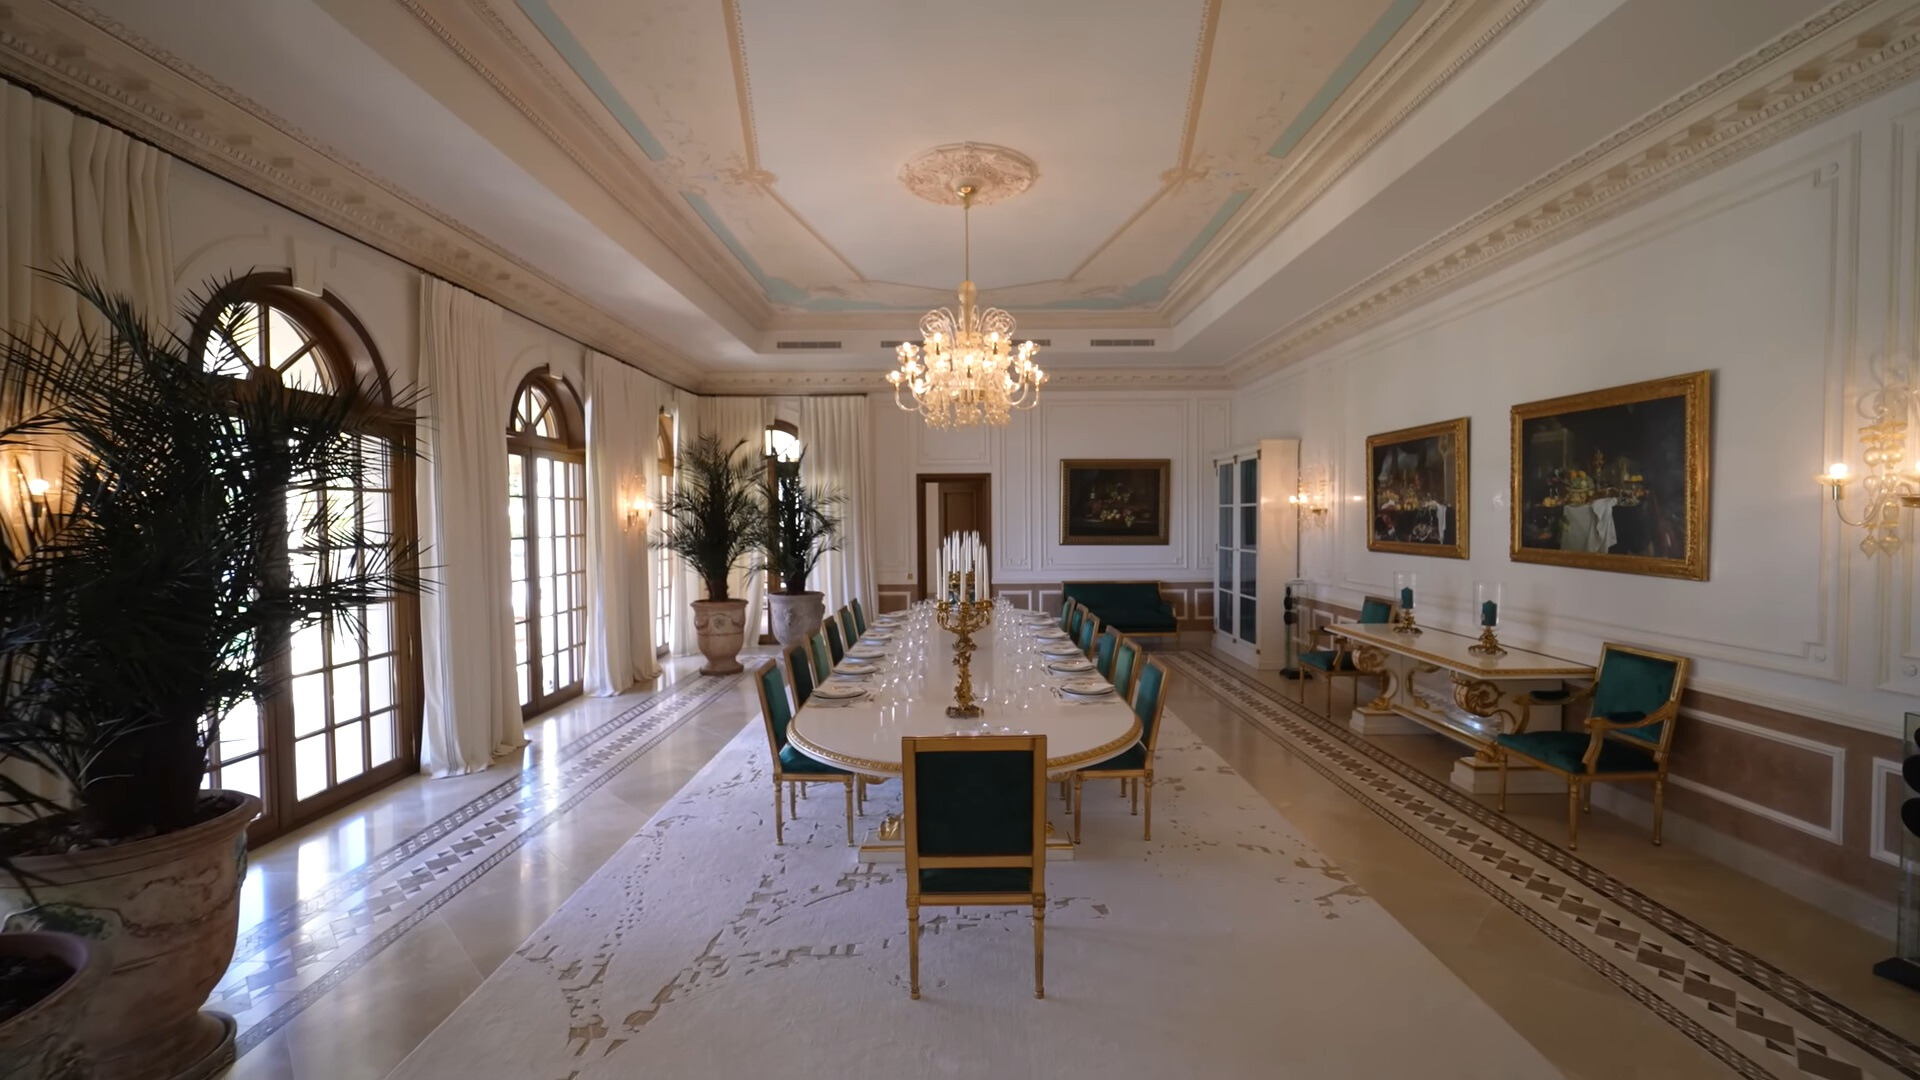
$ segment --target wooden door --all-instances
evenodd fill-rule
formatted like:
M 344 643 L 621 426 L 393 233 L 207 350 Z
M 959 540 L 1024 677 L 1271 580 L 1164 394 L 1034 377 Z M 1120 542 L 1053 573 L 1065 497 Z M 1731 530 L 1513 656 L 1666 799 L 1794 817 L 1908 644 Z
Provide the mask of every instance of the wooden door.
M 993 542 L 990 514 L 990 477 L 985 474 L 961 475 L 921 475 L 917 481 L 918 565 L 916 596 L 921 599 L 929 597 L 927 576 L 933 563 L 929 553 L 937 550 L 941 540 L 954 533 L 977 532 L 991 550 Z

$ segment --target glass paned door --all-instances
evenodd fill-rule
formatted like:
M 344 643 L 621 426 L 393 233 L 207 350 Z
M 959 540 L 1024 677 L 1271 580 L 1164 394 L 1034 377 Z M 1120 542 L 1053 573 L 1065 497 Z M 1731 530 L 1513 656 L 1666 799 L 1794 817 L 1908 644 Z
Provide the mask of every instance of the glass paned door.
M 1216 508 L 1217 518 L 1215 602 L 1216 643 L 1250 656 L 1252 646 L 1257 644 L 1259 508 L 1260 463 L 1257 451 L 1216 462 Z
M 511 596 L 514 619 L 516 678 L 524 715 L 533 716 L 580 692 L 583 666 L 586 604 L 584 572 L 585 480 L 583 463 L 555 455 L 533 451 L 509 454 L 510 555 L 512 570 Z

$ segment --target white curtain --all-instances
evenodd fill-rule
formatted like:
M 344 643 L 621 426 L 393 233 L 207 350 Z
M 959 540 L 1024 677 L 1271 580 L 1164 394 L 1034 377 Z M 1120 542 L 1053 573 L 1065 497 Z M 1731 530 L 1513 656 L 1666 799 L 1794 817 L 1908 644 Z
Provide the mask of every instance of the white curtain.
M 0 326 L 22 329 L 35 325 L 98 330 L 98 320 L 82 310 L 79 297 L 35 272 L 70 264 L 92 272 L 111 292 L 128 297 L 159 329 L 172 325 L 174 313 L 169 198 L 170 156 L 10 83 L 0 83 L 0 320 Z
M 586 410 L 587 446 L 587 565 L 588 621 L 584 680 L 589 693 L 604 697 L 624 692 L 638 678 L 651 679 L 660 673 L 655 658 L 646 524 L 629 521 L 628 508 L 638 496 L 656 490 L 658 384 L 652 377 L 595 351 L 588 355 Z
M 425 701 L 423 764 L 434 776 L 456 775 L 486 768 L 494 758 L 525 745 L 515 677 L 511 603 L 505 430 L 512 390 L 498 343 L 502 312 L 496 305 L 436 278 L 424 277 L 421 295 L 420 379 L 427 396 L 419 435 L 427 467 L 420 470 L 421 533 L 433 588 L 421 599 Z
M 718 435 L 723 451 L 744 440 L 746 445 L 740 452 L 758 461 L 762 460 L 765 428 L 773 419 L 772 401 L 755 397 L 708 397 L 702 399 L 700 432 Z M 733 598 L 747 600 L 748 641 L 757 640 L 765 605 L 765 573 L 751 573 L 738 568 L 731 578 L 730 589 Z
M 808 587 L 824 592 L 829 613 L 859 597 L 869 614 L 876 610 L 871 552 L 873 493 L 869 399 L 864 396 L 805 397 L 800 404 L 800 437 L 805 450 L 802 460 L 802 479 L 811 489 L 837 489 L 845 498 L 838 511 L 842 517 L 841 549 L 824 554 L 809 579 Z
M 170 156 L 10 83 L 0 82 L 0 331 L 23 333 L 44 329 L 65 335 L 80 330 L 99 332 L 102 322 L 72 291 L 45 278 L 39 271 L 56 271 L 63 265 L 89 271 L 112 294 L 128 298 L 158 331 L 170 328 L 174 318 L 169 198 Z M 56 449 L 12 450 L 0 456 L 0 520 L 13 519 L 19 498 L 15 476 L 56 480 L 66 471 L 65 456 Z M 0 762 L 19 781 L 49 797 L 60 797 L 59 785 L 49 774 L 17 762 Z

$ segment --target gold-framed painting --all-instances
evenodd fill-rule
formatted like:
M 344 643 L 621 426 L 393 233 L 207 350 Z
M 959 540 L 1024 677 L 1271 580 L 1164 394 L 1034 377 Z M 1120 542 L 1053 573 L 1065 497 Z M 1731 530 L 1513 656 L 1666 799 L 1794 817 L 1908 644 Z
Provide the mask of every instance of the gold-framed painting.
M 1708 579 L 1711 371 L 1703 371 L 1514 406 L 1511 411 L 1511 559 L 1518 561 L 1696 580 Z
M 1368 484 L 1368 550 L 1461 559 L 1469 558 L 1469 419 L 1461 418 L 1375 435 L 1367 438 Z
M 1169 543 L 1171 461 L 1167 459 L 1062 459 L 1061 464 L 1061 545 L 1164 545 Z

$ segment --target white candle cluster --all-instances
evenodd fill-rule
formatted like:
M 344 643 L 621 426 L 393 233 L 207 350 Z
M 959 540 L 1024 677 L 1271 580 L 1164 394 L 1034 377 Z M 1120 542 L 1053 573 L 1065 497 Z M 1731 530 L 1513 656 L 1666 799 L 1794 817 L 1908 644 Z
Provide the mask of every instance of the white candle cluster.
M 988 549 L 977 532 L 951 533 L 942 540 L 935 570 L 935 588 L 929 591 L 937 598 L 968 601 L 991 598 Z M 956 573 L 960 575 L 957 594 L 951 576 Z M 967 576 L 971 572 L 973 576 L 972 590 L 968 591 Z

